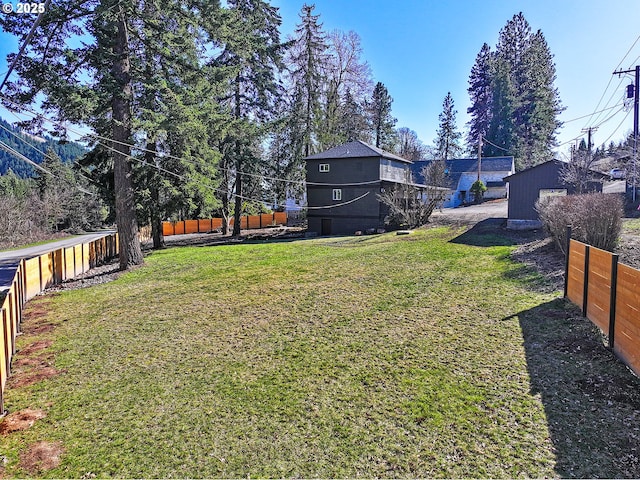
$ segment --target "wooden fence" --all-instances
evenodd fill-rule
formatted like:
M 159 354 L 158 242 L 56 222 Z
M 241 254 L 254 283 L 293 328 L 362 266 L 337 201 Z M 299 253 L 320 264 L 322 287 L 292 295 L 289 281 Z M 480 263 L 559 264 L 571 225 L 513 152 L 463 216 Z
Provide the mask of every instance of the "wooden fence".
M 640 271 L 618 262 L 618 255 L 599 249 L 571 239 L 568 248 L 565 282 L 565 297 L 582 308 L 583 314 L 608 335 L 609 346 L 621 360 L 627 364 L 636 374 L 640 376 Z
M 17 267 L 14 277 L 0 308 L 0 316 L 2 333 L 0 337 L 0 417 L 4 411 L 4 388 L 10 373 L 12 357 L 16 350 L 16 337 L 19 332 L 22 319 L 23 306 L 27 301 L 43 291 L 50 286 L 80 275 L 109 259 L 118 255 L 119 248 L 117 234 L 111 234 L 96 240 L 71 247 L 58 249 L 33 258 L 21 260 Z
M 211 219 L 189 220 L 170 222 L 163 222 L 163 235 L 166 236 L 182 234 L 201 233 L 208 233 L 223 227 L 223 218 L 213 218 Z M 271 214 L 266 214 L 247 216 L 242 216 L 240 223 L 241 229 L 257 229 L 271 226 L 287 224 L 287 212 L 276 212 Z M 233 226 L 234 221 L 232 217 L 230 221 L 230 226 Z

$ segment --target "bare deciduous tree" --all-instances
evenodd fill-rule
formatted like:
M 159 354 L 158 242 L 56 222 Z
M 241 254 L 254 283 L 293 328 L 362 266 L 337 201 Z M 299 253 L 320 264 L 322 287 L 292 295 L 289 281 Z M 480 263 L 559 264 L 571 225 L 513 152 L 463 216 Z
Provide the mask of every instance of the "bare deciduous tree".
M 428 223 L 430 217 L 437 206 L 443 202 L 450 190 L 447 187 L 447 173 L 445 161 L 439 160 L 430 163 L 422 169 L 422 174 L 425 179 L 425 184 L 414 184 L 409 171 L 405 183 L 399 184 L 392 188 L 387 189 L 378 195 L 378 199 L 388 207 L 389 211 L 384 222 L 392 228 L 415 228 Z

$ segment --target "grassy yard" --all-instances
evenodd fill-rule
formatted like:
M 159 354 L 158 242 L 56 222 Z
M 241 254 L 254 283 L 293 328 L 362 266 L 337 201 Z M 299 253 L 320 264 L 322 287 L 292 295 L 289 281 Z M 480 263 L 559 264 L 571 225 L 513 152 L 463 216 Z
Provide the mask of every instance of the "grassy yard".
M 543 278 L 508 257 L 513 247 L 499 236 L 480 242 L 446 228 L 436 228 L 405 236 L 346 237 L 287 242 L 169 249 L 150 254 L 145 265 L 109 284 L 32 300 L 5 406 L 12 412 L 30 408 L 47 414 L 28 429 L 0 437 L 5 476 L 94 477 L 451 477 L 640 476 L 636 438 L 630 438 L 640 419 L 640 382 L 607 353 L 597 332 L 554 292 L 549 294 Z M 61 449 L 61 464 L 50 471 L 27 465 L 25 452 L 37 442 L 50 442 Z M 59 374 L 33 384 L 42 363 L 49 363 Z M 615 400 L 597 393 L 607 387 L 600 382 L 615 382 L 622 393 Z

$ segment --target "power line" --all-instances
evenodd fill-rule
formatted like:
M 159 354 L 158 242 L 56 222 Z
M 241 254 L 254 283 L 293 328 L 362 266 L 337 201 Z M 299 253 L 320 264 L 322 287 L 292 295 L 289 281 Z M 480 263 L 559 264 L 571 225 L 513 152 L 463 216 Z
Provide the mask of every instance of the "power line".
M 510 152 L 508 149 L 504 148 L 493 143 L 484 137 L 482 137 L 482 141 L 488 143 L 496 148 L 508 153 Z
M 35 34 L 35 31 L 40 23 L 51 1 L 52 0 L 46 0 L 44 5 L 43 10 L 38 16 L 36 20 L 32 26 L 26 38 L 20 48 L 17 55 L 14 58 L 0 86 L 0 91 L 1 91 L 16 65 L 19 59 Z
M 52 156 L 36 147 L 24 138 L 4 126 L 5 125 L 0 124 L 0 128 L 2 129 L 20 141 L 21 141 L 34 150 L 42 154 L 44 158 L 51 160 L 55 160 Z M 88 177 L 80 173 L 81 176 L 90 182 L 95 183 L 95 181 Z M 74 164 L 78 165 L 79 168 L 84 168 L 75 160 L 73 160 Z M 57 176 L 51 172 L 45 170 L 46 172 L 55 177 Z M 91 192 L 84 192 L 89 193 L 92 195 L 96 195 Z

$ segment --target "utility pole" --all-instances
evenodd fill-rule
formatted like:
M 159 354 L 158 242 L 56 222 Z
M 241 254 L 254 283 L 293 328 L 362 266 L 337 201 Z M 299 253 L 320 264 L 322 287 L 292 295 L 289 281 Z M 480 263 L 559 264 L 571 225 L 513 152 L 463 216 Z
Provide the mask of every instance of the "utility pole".
M 481 171 L 482 153 L 482 148 L 483 144 L 482 140 L 483 140 L 482 134 L 479 134 L 478 147 L 478 169 L 477 180 L 480 181 Z
M 634 70 L 616 71 L 612 73 L 618 75 L 630 73 L 635 73 L 634 94 L 634 133 L 633 156 L 633 176 L 632 199 L 635 204 L 636 198 L 637 168 L 638 137 L 639 110 L 640 84 L 640 65 L 637 65 Z

